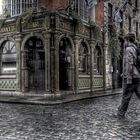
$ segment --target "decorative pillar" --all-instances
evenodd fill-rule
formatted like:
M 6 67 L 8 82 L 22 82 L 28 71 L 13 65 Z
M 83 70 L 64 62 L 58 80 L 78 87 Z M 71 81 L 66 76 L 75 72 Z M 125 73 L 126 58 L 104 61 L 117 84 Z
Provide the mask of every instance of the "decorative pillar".
M 95 45 L 95 41 L 90 41 L 90 50 L 91 54 L 90 61 L 90 88 L 92 93 L 94 89 L 94 83 L 93 85 L 94 81 L 94 51 Z
M 103 87 L 105 91 L 106 89 L 106 52 L 107 48 L 106 41 L 106 37 L 105 39 L 106 34 L 104 30 L 103 30 L 102 34 L 103 38 Z
M 91 7 L 90 10 L 90 20 L 93 22 L 95 22 L 95 15 L 96 17 L 95 12 L 95 5 Z
M 50 89 L 53 94 L 55 91 L 55 75 L 54 77 L 55 73 L 55 55 L 54 50 L 55 52 L 54 39 L 54 35 L 51 35 L 51 41 L 50 45 L 51 43 L 50 48 Z
M 28 55 L 28 51 L 26 50 L 24 50 L 20 53 L 22 53 L 22 63 L 21 67 L 22 73 L 21 72 L 22 77 L 21 75 L 22 79 L 21 82 L 22 80 L 22 88 L 21 86 L 22 92 L 27 92 L 29 89 L 29 68 L 27 67 L 27 63 L 28 57 L 27 59 Z
M 17 89 L 15 90 L 20 91 L 21 89 L 21 35 L 17 36 L 18 37 L 14 40 L 16 41 L 16 46 L 17 58 Z
M 45 56 L 45 91 L 50 91 L 51 89 L 51 77 L 50 74 L 51 76 L 50 68 L 51 64 L 50 66 L 50 36 L 51 38 L 50 33 L 46 32 L 44 32 L 44 42 Z
M 75 88 L 75 92 L 78 93 L 78 82 L 79 76 L 78 65 L 79 55 L 78 51 L 79 53 L 79 41 L 80 41 L 79 37 L 75 37 L 74 40 L 75 51 L 75 55 L 74 59 L 75 57 L 74 61 L 75 65 L 74 63 L 75 67 L 75 84 L 74 82 L 75 86 L 74 85 Z
M 71 83 L 72 81 L 71 85 L 71 89 L 73 92 L 75 88 L 73 87 L 75 87 L 74 83 L 75 79 L 74 75 L 75 76 L 74 72 L 75 74 L 74 69 L 75 64 L 74 61 L 75 63 L 74 57 L 74 53 L 75 53 L 73 49 L 71 56 L 72 63 L 71 61 L 72 65 L 71 63 Z
M 50 43 L 50 88 L 52 93 L 54 93 L 59 91 L 59 39 L 60 35 L 57 33 L 58 34 L 52 33 L 51 32 Z
M 54 70 L 55 68 L 54 75 L 54 84 L 56 85 L 54 85 L 56 93 L 57 92 L 59 92 L 59 45 L 60 41 L 59 43 L 60 39 L 59 41 L 60 35 L 58 32 L 57 35 L 56 33 L 54 37 L 55 39 L 55 43 L 54 56 L 54 62 L 55 60 L 54 65 Z

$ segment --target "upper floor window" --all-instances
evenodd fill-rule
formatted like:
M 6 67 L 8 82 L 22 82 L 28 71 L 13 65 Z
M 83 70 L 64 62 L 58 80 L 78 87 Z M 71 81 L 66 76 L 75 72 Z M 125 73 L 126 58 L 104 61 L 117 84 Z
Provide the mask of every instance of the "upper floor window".
M 138 8 L 138 0 L 135 0 L 135 8 Z
M 112 20 L 113 12 L 113 5 L 110 3 L 108 3 L 108 19 L 109 21 Z
M 124 25 L 123 20 L 123 13 L 124 12 L 120 11 L 120 17 L 122 20 L 120 23 L 120 29 L 123 29 L 123 23 Z
M 0 57 L 1 63 L 1 70 L 0 68 L 1 72 L 1 75 L 7 75 L 16 74 L 16 58 L 17 60 L 16 48 L 14 42 L 8 41 L 7 41 L 2 45 L 1 49 L 0 53 L 1 53 Z
M 37 8 L 38 4 L 38 0 L 3 0 L 3 8 L 5 11 L 9 11 L 8 12 L 11 16 L 15 16 L 20 14 L 30 8 L 38 9 Z
M 89 14 L 88 9 L 89 9 L 87 4 L 86 1 L 87 0 L 69 0 L 70 6 L 71 4 L 71 9 L 75 11 L 79 17 L 80 16 L 82 19 L 82 20 L 87 21 L 89 20 Z

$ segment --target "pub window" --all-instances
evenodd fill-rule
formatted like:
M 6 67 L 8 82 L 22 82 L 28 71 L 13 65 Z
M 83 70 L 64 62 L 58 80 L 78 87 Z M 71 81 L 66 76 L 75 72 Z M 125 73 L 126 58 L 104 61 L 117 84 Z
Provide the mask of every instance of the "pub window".
M 83 43 L 81 43 L 81 45 L 79 49 L 79 62 L 78 60 L 79 66 L 79 72 L 81 73 L 88 74 L 88 51 L 87 46 Z
M 94 73 L 97 74 L 101 75 L 103 73 L 102 66 L 103 65 L 102 62 L 102 55 L 101 50 L 99 46 L 96 46 L 94 53 Z
M 71 9 L 75 11 L 76 12 L 78 16 L 80 16 L 82 20 L 87 21 L 89 20 L 89 16 L 88 12 L 89 14 L 88 10 L 88 6 L 86 2 L 84 1 L 86 0 L 69 0 L 69 4 L 71 5 Z
M 14 75 L 16 74 L 16 69 L 17 71 L 16 66 L 16 61 L 17 57 L 16 50 L 14 42 L 8 41 L 7 41 L 2 45 L 1 50 L 1 75 L 11 75 L 15 74 Z

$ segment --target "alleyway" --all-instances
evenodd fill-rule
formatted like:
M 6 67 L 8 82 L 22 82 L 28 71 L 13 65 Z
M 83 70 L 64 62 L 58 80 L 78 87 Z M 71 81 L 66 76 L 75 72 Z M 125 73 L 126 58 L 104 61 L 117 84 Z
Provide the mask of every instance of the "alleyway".
M 85 100 L 66 104 L 51 106 L 32 105 L 12 104 L 0 103 L 0 140 L 140 140 L 140 104 L 138 100 L 134 98 L 131 102 L 127 115 L 129 119 L 123 122 L 116 119 L 111 116 L 116 110 L 120 102 L 120 94 L 115 96 L 110 96 Z

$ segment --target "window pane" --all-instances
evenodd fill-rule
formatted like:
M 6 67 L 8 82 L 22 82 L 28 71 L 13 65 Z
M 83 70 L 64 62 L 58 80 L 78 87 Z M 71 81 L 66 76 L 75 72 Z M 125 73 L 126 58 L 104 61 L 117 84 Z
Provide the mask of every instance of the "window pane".
M 97 46 L 96 47 L 94 53 L 94 73 L 97 74 L 102 74 L 102 56 L 100 48 Z
M 89 17 L 88 12 L 88 7 L 85 1 L 86 0 L 70 0 L 70 2 L 72 10 L 74 10 L 77 14 L 77 15 L 81 17 L 81 19 L 86 20 L 84 21 L 88 21 Z
M 33 7 L 37 9 L 38 3 L 37 5 L 38 1 L 39 0 L 6 0 L 4 1 L 3 2 L 3 9 L 6 9 L 9 13 L 10 14 L 12 15 L 10 16 L 15 16 L 21 14 L 21 13 L 29 8 L 33 8 Z
M 9 41 L 8 41 L 4 43 L 2 47 L 3 49 L 2 48 L 1 59 L 1 74 L 3 75 L 7 74 L 5 75 L 10 74 L 16 74 L 16 61 L 17 57 L 15 45 L 13 42 Z
M 82 43 L 79 50 L 79 62 L 78 60 L 79 66 L 79 72 L 84 73 L 88 73 L 88 67 L 87 69 L 88 65 L 88 51 L 86 45 L 83 43 Z

